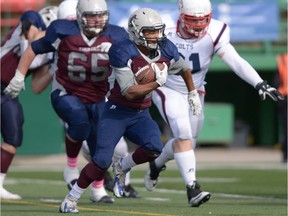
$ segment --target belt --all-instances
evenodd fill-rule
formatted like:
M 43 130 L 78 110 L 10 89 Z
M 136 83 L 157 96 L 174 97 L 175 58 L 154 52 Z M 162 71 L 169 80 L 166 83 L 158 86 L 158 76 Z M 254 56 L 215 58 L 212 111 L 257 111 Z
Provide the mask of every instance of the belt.
M 116 109 L 132 112 L 142 112 L 148 109 L 149 108 L 142 109 L 138 109 L 126 106 L 121 105 L 116 103 L 111 103 L 110 101 L 110 109 Z

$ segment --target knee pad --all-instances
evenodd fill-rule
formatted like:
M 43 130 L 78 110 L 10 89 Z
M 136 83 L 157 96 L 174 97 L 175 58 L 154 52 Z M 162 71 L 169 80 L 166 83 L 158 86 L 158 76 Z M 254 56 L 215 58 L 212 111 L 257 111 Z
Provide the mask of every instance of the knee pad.
M 70 124 L 67 131 L 68 135 L 73 139 L 77 141 L 80 141 L 87 140 L 88 137 L 90 133 L 91 129 L 91 127 L 89 123 L 88 122 L 84 122 L 76 125 L 74 124 Z
M 15 147 L 19 147 L 22 145 L 23 137 L 23 131 L 24 117 L 22 107 L 18 100 L 13 100 L 9 97 L 4 95 L 4 100 L 6 96 L 7 101 L 5 103 L 1 104 L 1 118 L 2 116 L 1 123 L 1 132 L 3 139 L 4 142 L 14 146 Z
M 92 158 L 93 162 L 98 165 L 101 169 L 108 169 L 110 166 L 112 162 L 112 159 L 109 158 L 109 155 L 105 155 L 105 157 L 101 157 L 101 159 L 99 156 L 95 156 L 95 154 Z
M 19 130 L 12 135 L 12 134 L 7 136 L 4 138 L 4 142 L 10 144 L 15 147 L 17 148 L 21 146 L 22 144 L 23 137 L 23 133 L 22 128 L 19 132 Z
M 147 151 L 151 152 L 155 152 L 156 154 L 156 152 L 160 154 L 161 153 L 163 148 L 163 144 L 160 138 L 161 137 L 155 136 L 154 136 L 150 138 L 149 143 L 144 144 L 143 147 L 148 150 Z

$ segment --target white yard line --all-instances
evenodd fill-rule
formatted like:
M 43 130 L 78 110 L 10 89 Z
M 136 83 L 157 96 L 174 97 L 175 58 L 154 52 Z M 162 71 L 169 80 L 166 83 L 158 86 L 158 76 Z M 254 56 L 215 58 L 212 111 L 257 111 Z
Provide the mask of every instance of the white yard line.
M 43 184 L 48 185 L 46 184 L 55 185 L 62 185 L 66 188 L 66 185 L 64 181 L 54 180 L 32 179 L 26 178 L 7 178 L 5 182 L 5 184 L 9 185 L 18 184 Z M 244 199 L 265 200 L 282 201 L 287 200 L 285 199 L 276 198 L 272 197 L 252 196 L 236 194 L 212 193 L 212 197 L 217 198 L 221 198 Z M 226 183 L 238 181 L 238 179 L 236 178 L 204 178 L 200 180 L 202 181 L 200 182 L 211 182 L 218 183 L 216 182 L 222 183 Z M 163 194 L 167 193 L 171 194 L 182 194 L 186 196 L 186 190 L 161 189 L 156 189 L 152 192 L 155 192 Z M 166 183 L 176 182 L 183 181 L 181 178 L 163 178 L 165 177 L 161 178 L 161 182 Z M 144 199 L 153 200 L 161 202 L 169 201 L 170 199 L 155 197 L 144 197 Z M 44 199 L 39 200 L 43 202 L 54 203 L 60 203 L 61 201 L 62 200 L 58 200 L 50 199 L 52 200 Z M 139 191 L 145 191 L 147 190 L 143 187 L 134 187 Z M 133 179 L 133 182 L 143 182 L 143 179 Z

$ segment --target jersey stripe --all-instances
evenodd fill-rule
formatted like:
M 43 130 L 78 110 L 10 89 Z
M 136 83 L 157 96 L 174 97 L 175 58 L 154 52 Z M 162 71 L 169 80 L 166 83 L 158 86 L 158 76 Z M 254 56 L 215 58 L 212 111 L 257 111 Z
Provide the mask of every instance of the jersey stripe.
M 161 90 L 157 89 L 153 90 L 158 94 L 161 99 L 161 104 L 163 113 L 165 117 L 165 119 L 167 123 L 169 126 L 170 127 L 169 121 L 166 113 L 165 102 L 166 101 L 165 96 Z
M 219 34 L 213 44 L 214 46 L 215 47 L 219 41 L 221 37 L 227 26 L 227 24 L 224 24 Z

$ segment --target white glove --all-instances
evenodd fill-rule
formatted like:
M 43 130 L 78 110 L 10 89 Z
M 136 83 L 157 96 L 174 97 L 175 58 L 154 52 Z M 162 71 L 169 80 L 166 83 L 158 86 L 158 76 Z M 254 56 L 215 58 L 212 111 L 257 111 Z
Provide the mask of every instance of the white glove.
M 96 47 L 98 51 L 105 53 L 109 53 L 108 52 L 112 44 L 109 42 L 104 42 L 102 43 Z
M 188 102 L 192 111 L 193 111 L 193 115 L 199 116 L 200 115 L 202 111 L 202 107 L 198 92 L 197 93 L 197 89 L 193 89 L 195 90 L 189 92 L 188 95 Z
M 11 98 L 16 98 L 22 89 L 25 89 L 25 83 L 24 81 L 25 77 L 20 71 L 16 70 L 16 72 L 14 76 L 11 80 L 8 86 L 4 89 L 4 93 L 11 96 Z
M 164 66 L 164 67 L 161 71 L 160 68 L 156 65 L 158 64 L 152 63 L 151 65 L 156 75 L 156 82 L 160 85 L 158 86 L 163 86 L 166 82 L 168 74 L 168 67 L 165 62 L 164 64 L 163 62 Z

